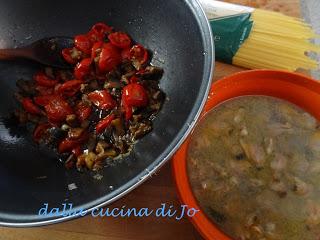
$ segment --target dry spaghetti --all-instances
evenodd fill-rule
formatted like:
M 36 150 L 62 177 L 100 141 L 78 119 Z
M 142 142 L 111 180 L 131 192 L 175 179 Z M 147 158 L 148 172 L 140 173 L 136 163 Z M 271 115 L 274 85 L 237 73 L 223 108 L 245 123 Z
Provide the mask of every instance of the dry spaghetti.
M 311 40 L 319 37 L 319 35 L 315 34 L 311 27 L 301 19 L 287 16 L 283 14 L 274 12 L 237 5 L 211 0 L 201 0 L 212 28 L 215 39 L 217 61 L 218 60 L 251 69 L 263 68 L 274 69 L 282 69 L 294 71 L 300 68 L 309 70 L 318 68 L 318 62 L 309 57 L 311 52 L 320 53 L 320 46 L 314 44 Z

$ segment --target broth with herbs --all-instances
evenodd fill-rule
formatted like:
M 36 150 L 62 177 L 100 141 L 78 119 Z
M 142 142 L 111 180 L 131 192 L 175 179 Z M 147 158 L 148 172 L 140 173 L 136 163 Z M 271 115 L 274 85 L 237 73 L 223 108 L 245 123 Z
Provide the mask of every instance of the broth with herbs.
M 188 169 L 191 186 L 201 208 L 207 215 L 219 228 L 233 239 L 238 240 L 320 240 L 320 124 L 316 119 L 306 112 L 292 104 L 283 100 L 264 96 L 245 96 L 230 100 L 218 106 L 206 115 L 204 119 L 199 123 L 192 136 L 188 152 Z

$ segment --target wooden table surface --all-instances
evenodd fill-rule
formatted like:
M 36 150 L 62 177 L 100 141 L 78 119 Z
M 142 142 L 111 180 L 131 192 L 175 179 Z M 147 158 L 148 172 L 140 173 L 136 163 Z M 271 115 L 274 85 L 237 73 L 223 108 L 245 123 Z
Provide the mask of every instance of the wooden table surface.
M 185 218 L 179 221 L 174 219 L 150 217 L 146 218 L 121 218 L 99 217 L 86 216 L 75 220 L 43 227 L 17 229 L 11 228 L 0 227 L 0 240 L 93 240 L 159 240 L 163 239 L 188 240 L 197 240 L 201 238 L 190 222 Z M 156 174 L 139 187 L 121 199 L 109 206 L 109 208 L 118 207 L 125 205 L 129 208 L 142 208 L 146 207 L 153 209 L 160 207 L 161 203 L 166 203 L 169 205 L 174 205 L 177 209 L 180 205 L 175 190 L 172 179 L 170 161 Z M 298 0 L 228 0 L 231 2 L 237 2 L 260 7 L 283 11 L 287 14 L 295 16 L 299 15 L 299 5 Z M 236 67 L 217 62 L 213 81 L 236 72 L 242 71 L 242 68 Z

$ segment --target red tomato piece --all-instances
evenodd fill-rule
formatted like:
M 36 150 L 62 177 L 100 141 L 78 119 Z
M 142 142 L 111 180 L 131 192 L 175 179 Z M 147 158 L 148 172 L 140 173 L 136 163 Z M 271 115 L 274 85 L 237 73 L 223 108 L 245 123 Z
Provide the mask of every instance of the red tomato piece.
M 122 103 L 123 109 L 125 113 L 125 117 L 126 121 L 130 120 L 132 118 L 133 110 L 132 112 L 132 107 L 127 104 L 123 102 Z
M 100 120 L 96 126 L 96 133 L 98 134 L 102 133 L 105 129 L 111 125 L 112 119 L 113 121 L 115 117 L 112 113 L 111 115 L 109 115 L 101 120 Z
M 75 47 L 79 50 L 86 54 L 90 54 L 91 52 L 92 43 L 87 35 L 81 34 L 83 35 L 78 35 L 74 37 Z
M 128 48 L 131 46 L 131 40 L 129 36 L 125 33 L 119 32 L 115 32 L 108 35 L 108 38 L 113 45 L 115 45 L 115 46 L 123 49 Z
M 58 91 L 62 84 L 63 83 L 58 83 L 54 88 L 54 94 L 58 94 Z
M 53 92 L 53 88 L 51 88 L 40 86 L 36 86 L 35 88 L 39 93 L 39 95 L 51 95 Z
M 52 79 L 45 74 L 44 72 L 40 71 L 36 73 L 33 77 L 34 81 L 38 84 L 36 85 L 47 87 L 53 87 L 59 82 L 56 80 Z
M 81 155 L 82 153 L 81 147 L 79 145 L 77 146 L 76 147 L 71 150 L 73 151 L 71 151 L 73 155 L 77 157 Z
M 39 124 L 38 124 L 33 133 L 33 138 L 35 142 L 39 142 L 44 134 L 51 126 L 49 123 L 41 123 Z
M 148 103 L 148 96 L 143 86 L 137 83 L 131 83 L 129 84 L 123 88 L 122 97 L 123 102 L 127 105 L 129 106 L 136 107 L 143 107 L 147 105 Z
M 67 138 L 63 140 L 59 143 L 58 150 L 59 153 L 63 153 L 67 152 L 72 151 L 72 149 L 76 147 L 78 144 L 79 143 L 75 140 L 73 140 L 71 139 Z
M 113 29 L 114 28 L 107 25 L 105 23 L 99 22 L 101 23 L 97 23 L 90 29 L 93 31 L 97 34 L 103 35 L 111 33 Z
M 23 108 L 28 112 L 32 114 L 41 114 L 41 111 L 37 105 L 35 105 L 33 101 L 31 100 L 33 99 L 28 98 L 24 98 L 22 101 Z
M 112 97 L 110 93 L 106 90 L 97 90 L 88 94 L 88 99 L 96 106 L 101 109 L 113 109 L 115 106 L 116 108 L 116 102 Z
M 94 44 L 92 48 L 91 54 L 91 58 L 92 62 L 98 55 L 99 57 L 102 49 L 102 47 L 104 43 L 101 41 L 99 41 L 95 43 Z
M 99 62 L 98 65 L 100 72 L 107 72 L 112 70 L 118 66 L 121 62 L 121 55 L 117 47 L 114 46 L 110 43 L 105 43 L 103 46 L 100 56 Z
M 76 64 L 77 60 L 76 59 L 72 57 L 72 48 L 66 48 L 62 50 L 62 55 L 66 62 L 69 62 L 67 63 L 74 65 L 72 64 Z
M 86 105 L 86 104 L 81 101 L 81 102 L 78 103 L 75 110 L 75 114 L 76 114 L 80 122 L 82 122 L 90 117 L 90 116 L 92 112 L 92 111 L 91 107 Z
M 74 70 L 74 74 L 77 79 L 82 79 L 90 73 L 91 59 L 92 58 L 85 58 L 79 63 L 77 65 Z
M 143 46 L 138 44 L 133 46 L 130 51 L 130 58 L 133 62 L 135 66 L 139 69 L 140 69 L 142 65 L 146 64 L 148 60 L 148 52 Z
M 57 90 L 58 93 L 63 94 L 67 96 L 72 96 L 76 94 L 80 89 L 83 82 L 84 81 L 78 80 L 69 80 L 62 84 Z
M 43 106 L 45 106 L 49 104 L 52 100 L 58 98 L 56 97 L 60 97 L 56 95 L 45 95 L 43 96 L 38 96 L 34 97 L 34 101 L 37 105 L 45 107 Z
M 91 29 L 87 34 L 87 35 L 93 45 L 96 42 L 105 40 L 104 39 L 104 34 L 99 34 L 95 31 Z
M 68 137 L 63 140 L 59 143 L 58 150 L 59 153 L 64 153 L 69 152 L 78 147 L 84 142 L 88 139 L 89 135 L 87 132 L 84 132 L 78 139 L 74 139 L 68 138 Z
M 113 28 L 103 23 L 96 23 L 87 34 L 89 38 L 92 43 L 99 41 L 103 41 L 106 35 L 112 32 Z
M 135 76 L 133 76 L 129 79 L 130 83 L 137 83 L 139 80 L 139 78 Z
M 57 97 L 52 98 L 50 102 L 46 105 L 45 104 L 45 108 L 49 121 L 54 122 L 54 123 L 64 121 L 66 118 L 66 116 L 73 113 L 72 109 L 69 105 L 67 101 L 65 100 L 60 96 L 55 96 Z
M 131 55 L 130 57 L 130 50 L 132 49 L 128 48 L 125 48 L 127 49 L 123 49 L 121 52 L 121 56 L 122 60 L 130 59 Z

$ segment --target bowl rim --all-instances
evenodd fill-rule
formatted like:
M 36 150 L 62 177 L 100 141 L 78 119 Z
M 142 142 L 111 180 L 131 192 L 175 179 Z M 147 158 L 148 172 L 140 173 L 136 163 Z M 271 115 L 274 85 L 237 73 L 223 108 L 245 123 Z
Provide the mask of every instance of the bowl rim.
M 320 105 L 320 82 L 299 73 L 295 73 L 279 70 L 250 70 L 236 73 L 223 78 L 212 84 L 208 99 L 199 119 L 199 121 L 212 109 L 218 105 L 230 99 L 242 96 L 255 95 L 260 95 L 271 96 L 286 100 L 297 105 L 320 120 L 320 111 L 318 110 Z M 192 191 L 187 172 L 187 154 L 192 132 L 173 157 L 172 162 L 172 173 L 178 196 L 181 202 L 191 208 L 201 209 Z M 232 240 L 228 235 L 223 232 L 201 211 L 194 216 L 189 218 L 193 225 L 197 229 L 204 239 L 227 240 Z M 316 101 L 318 102 L 317 106 L 313 103 Z M 301 94 L 295 96 L 299 91 Z M 286 88 L 286 86 L 291 88 Z
M 143 183 L 171 158 L 175 152 L 176 152 L 192 130 L 199 117 L 204 106 L 209 93 L 215 66 L 215 56 L 213 36 L 212 34 L 211 27 L 199 0 L 183 0 L 188 8 L 192 11 L 196 21 L 197 21 L 201 34 L 203 50 L 207 53 L 203 55 L 203 75 L 201 79 L 202 83 L 199 90 L 197 98 L 191 112 L 180 130 L 165 151 L 144 170 L 139 174 L 116 190 L 112 197 L 109 195 L 104 196 L 88 203 L 75 207 L 74 210 L 85 210 L 87 214 L 90 214 L 94 209 L 102 207 L 112 203 L 121 198 Z M 22 220 L 18 222 L 8 222 L 0 221 L 0 226 L 11 227 L 31 227 L 42 226 L 61 222 L 81 217 L 78 215 L 72 215 L 68 216 L 61 216 L 48 219 L 46 218 L 33 221 Z

